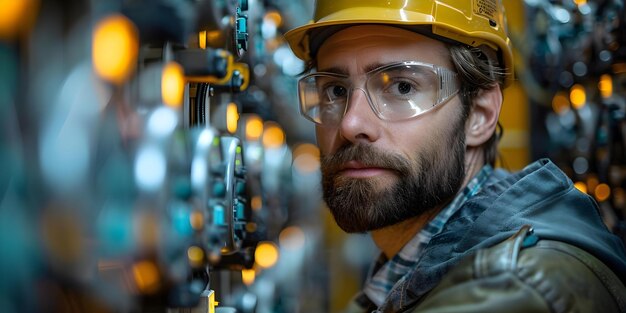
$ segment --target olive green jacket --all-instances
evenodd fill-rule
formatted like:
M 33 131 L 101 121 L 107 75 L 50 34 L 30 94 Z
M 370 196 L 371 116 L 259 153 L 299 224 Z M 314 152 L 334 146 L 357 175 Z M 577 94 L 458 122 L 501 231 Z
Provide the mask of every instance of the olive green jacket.
M 526 313 L 541 312 L 550 313 L 573 312 L 626 312 L 626 287 L 611 270 L 596 258 L 578 248 L 558 241 L 543 240 L 535 241 L 530 226 L 524 226 L 512 237 L 494 247 L 483 249 L 461 262 L 443 278 L 441 282 L 418 302 L 402 311 L 416 313 L 484 313 L 495 312 Z M 360 308 L 349 308 L 344 312 L 360 312 Z M 382 312 L 393 312 L 389 308 Z
M 526 225 L 516 234 L 507 240 L 491 248 L 483 249 L 462 262 L 446 275 L 441 282 L 414 307 L 407 312 L 553 312 L 626 312 L 626 288 L 617 276 L 599 260 L 578 248 L 561 242 L 545 240 L 533 241 L 530 228 Z
M 418 262 L 410 272 L 397 282 L 379 307 L 369 304 L 365 312 L 625 312 L 626 254 L 623 242 L 609 231 L 601 218 L 597 204 L 589 196 L 578 191 L 564 173 L 548 160 L 540 160 L 513 174 L 496 170 L 476 195 L 466 201 L 424 248 Z M 364 312 L 363 308 L 353 311 L 364 302 L 353 302 L 347 312 Z

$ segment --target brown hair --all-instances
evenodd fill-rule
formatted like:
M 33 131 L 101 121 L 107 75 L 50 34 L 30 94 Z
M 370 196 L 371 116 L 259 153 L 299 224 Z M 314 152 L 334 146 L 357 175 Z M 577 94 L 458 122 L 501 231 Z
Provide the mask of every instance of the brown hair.
M 474 99 L 481 90 L 487 90 L 502 85 L 507 74 L 505 70 L 497 65 L 494 57 L 487 56 L 488 51 L 479 48 L 456 44 L 450 45 L 449 46 L 451 60 L 458 74 L 461 86 L 460 95 L 464 108 L 463 112 L 465 120 L 471 111 Z M 485 163 L 494 166 L 498 154 L 497 145 L 503 133 L 503 129 L 499 121 L 496 130 L 487 142 L 484 143 L 483 148 Z

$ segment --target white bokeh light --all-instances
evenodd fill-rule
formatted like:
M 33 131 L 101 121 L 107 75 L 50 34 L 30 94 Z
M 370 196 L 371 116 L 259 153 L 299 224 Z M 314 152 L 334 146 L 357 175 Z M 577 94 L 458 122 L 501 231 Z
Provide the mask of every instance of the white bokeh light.
M 166 174 L 167 168 L 165 156 L 156 146 L 146 146 L 141 149 L 136 157 L 134 169 L 135 178 L 138 185 L 143 191 L 156 191 L 163 184 Z

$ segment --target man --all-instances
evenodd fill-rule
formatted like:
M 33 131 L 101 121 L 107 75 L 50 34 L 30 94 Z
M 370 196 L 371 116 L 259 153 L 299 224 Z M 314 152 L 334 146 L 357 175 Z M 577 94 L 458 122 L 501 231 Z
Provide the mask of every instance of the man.
M 369 232 L 382 252 L 363 288 L 348 308 L 350 312 L 561 312 L 626 312 L 626 256 L 621 241 L 607 230 L 592 199 L 573 188 L 571 181 L 549 160 L 540 160 L 514 175 L 493 168 L 496 152 L 498 118 L 502 102 L 502 89 L 513 80 L 511 48 L 505 29 L 505 18 L 500 2 L 495 0 L 397 0 L 379 1 L 317 0 L 314 21 L 289 32 L 285 36 L 295 54 L 309 63 L 310 73 L 301 78 L 298 84 L 302 114 L 316 124 L 316 133 L 322 156 L 322 181 L 324 198 L 340 227 L 347 232 Z

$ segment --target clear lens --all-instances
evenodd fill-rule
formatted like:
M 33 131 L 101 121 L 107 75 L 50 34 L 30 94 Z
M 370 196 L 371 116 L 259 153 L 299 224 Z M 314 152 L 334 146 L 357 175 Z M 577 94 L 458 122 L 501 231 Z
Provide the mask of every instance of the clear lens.
M 435 70 L 430 67 L 415 65 L 400 65 L 378 71 L 372 73 L 367 82 L 367 89 L 371 98 L 372 103 L 382 118 L 388 120 L 397 120 L 409 118 L 418 115 L 431 108 L 436 104 L 437 100 L 438 87 L 439 79 Z
M 365 74 L 365 88 L 370 107 L 382 120 L 396 121 L 417 116 L 448 100 L 458 92 L 458 85 L 455 72 L 429 64 L 414 62 L 402 62 L 378 68 Z M 330 73 L 313 73 L 300 79 L 298 88 L 300 97 L 301 113 L 310 120 L 316 123 L 324 125 L 338 125 L 345 113 L 351 90 L 360 87 L 352 83 L 347 76 Z
M 325 74 L 313 74 L 305 77 L 299 81 L 299 88 L 301 111 L 304 116 L 316 123 L 328 125 L 333 125 L 338 123 L 341 119 L 345 111 L 349 89 L 348 81 L 343 77 Z

